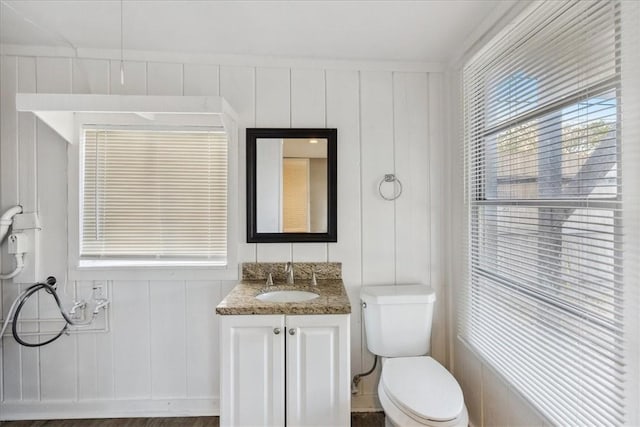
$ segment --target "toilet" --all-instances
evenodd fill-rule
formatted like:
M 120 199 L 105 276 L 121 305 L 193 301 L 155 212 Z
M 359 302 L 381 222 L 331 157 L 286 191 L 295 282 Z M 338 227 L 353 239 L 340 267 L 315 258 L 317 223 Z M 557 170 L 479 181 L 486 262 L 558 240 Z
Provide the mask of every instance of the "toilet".
M 381 377 L 378 386 L 378 395 L 384 411 L 387 426 L 409 427 L 416 426 L 449 427 L 468 427 L 468 415 L 461 388 L 453 376 L 434 359 L 429 356 L 433 309 L 435 301 L 435 293 L 430 287 L 423 285 L 390 285 L 364 287 L 361 292 L 361 298 L 368 351 L 381 357 L 382 365 Z

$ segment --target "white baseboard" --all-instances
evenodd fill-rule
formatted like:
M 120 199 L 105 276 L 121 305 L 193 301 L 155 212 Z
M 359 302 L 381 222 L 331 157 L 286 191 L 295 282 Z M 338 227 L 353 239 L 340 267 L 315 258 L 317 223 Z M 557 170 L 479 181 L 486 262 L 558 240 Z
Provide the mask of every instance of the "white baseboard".
M 214 416 L 220 415 L 219 398 L 203 399 L 151 399 L 129 400 L 100 400 L 75 402 L 71 401 L 6 401 L 0 403 L 0 421 L 58 419 L 124 418 L 153 417 Z M 351 397 L 351 412 L 372 412 L 383 411 L 376 394 L 362 394 Z
M 102 400 L 74 402 L 70 401 L 6 401 L 0 403 L 0 421 L 21 420 L 56 419 L 123 418 L 148 417 L 214 416 L 219 416 L 219 398 L 197 398 L 195 399 L 156 399 L 134 400 Z

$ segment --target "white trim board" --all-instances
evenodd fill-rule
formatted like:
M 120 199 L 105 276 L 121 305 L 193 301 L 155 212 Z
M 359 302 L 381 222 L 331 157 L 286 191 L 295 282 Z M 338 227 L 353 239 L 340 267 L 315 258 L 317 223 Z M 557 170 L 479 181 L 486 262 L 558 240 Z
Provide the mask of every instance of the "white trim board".
M 156 417 L 216 416 L 220 416 L 219 398 L 171 399 L 106 400 L 70 401 L 50 401 L 46 402 L 32 401 L 7 401 L 0 403 L 0 421 L 51 419 L 80 419 L 113 418 Z M 351 401 L 351 412 L 377 412 L 383 411 L 375 394 L 353 395 Z
M 515 19 L 536 0 L 523 0 L 514 2 L 510 1 L 506 1 L 502 3 L 476 28 L 455 53 L 448 64 L 448 69 L 461 69 L 466 61 L 473 56 L 508 25 L 514 25 Z
M 345 70 L 415 72 L 443 72 L 446 64 L 438 62 L 366 60 L 356 60 L 320 58 L 263 56 L 257 55 L 211 54 L 197 53 L 130 50 L 123 50 L 122 56 L 125 61 L 157 62 L 173 63 L 263 67 L 310 68 Z M 121 50 L 111 49 L 79 48 L 75 49 L 68 47 L 0 44 L 0 55 L 39 57 L 59 57 L 83 59 L 94 59 L 121 60 Z
M 75 114 L 80 113 L 105 114 L 134 114 L 139 115 L 149 121 L 155 121 L 155 114 L 169 114 L 180 115 L 179 124 L 188 124 L 189 115 L 193 115 L 201 120 L 196 124 L 210 126 L 220 126 L 225 124 L 224 116 L 228 115 L 236 122 L 237 115 L 224 98 L 213 96 L 169 96 L 123 95 L 69 94 L 16 93 L 16 109 L 20 112 L 32 112 L 61 136 L 70 143 L 75 143 Z
M 19 402 L 5 401 L 0 404 L 0 421 L 51 419 L 77 419 L 110 418 L 157 417 L 219 416 L 219 398 L 170 399 L 109 400 L 77 401 L 33 401 Z

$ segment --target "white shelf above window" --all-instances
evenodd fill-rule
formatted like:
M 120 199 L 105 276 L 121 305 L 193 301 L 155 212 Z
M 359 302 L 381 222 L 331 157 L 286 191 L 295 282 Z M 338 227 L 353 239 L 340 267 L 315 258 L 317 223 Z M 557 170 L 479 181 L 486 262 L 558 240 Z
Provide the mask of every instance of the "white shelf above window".
M 16 110 L 23 112 L 32 112 L 41 120 L 49 126 L 68 142 L 73 144 L 76 140 L 76 115 L 83 114 L 117 115 L 120 119 L 124 116 L 134 116 L 145 121 L 152 126 L 160 116 L 162 124 L 173 123 L 181 125 L 216 126 L 229 127 L 230 120 L 237 123 L 237 114 L 224 98 L 216 96 L 168 96 L 122 95 L 68 94 L 49 94 L 17 93 L 16 98 Z

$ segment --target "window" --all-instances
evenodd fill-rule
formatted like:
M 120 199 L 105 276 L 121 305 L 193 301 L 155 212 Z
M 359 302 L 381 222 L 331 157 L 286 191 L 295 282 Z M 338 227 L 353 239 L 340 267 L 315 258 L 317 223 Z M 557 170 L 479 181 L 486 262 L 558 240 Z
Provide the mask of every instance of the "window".
M 224 266 L 227 262 L 227 219 L 228 171 L 227 134 L 221 130 L 209 129 L 84 126 L 81 150 L 80 231 L 79 266 L 144 266 L 201 265 Z
M 99 270 L 136 269 L 149 273 L 154 277 L 152 268 L 186 268 L 195 269 L 228 268 L 228 264 L 235 261 L 233 254 L 228 251 L 234 246 L 230 235 L 230 208 L 234 207 L 230 197 L 230 148 L 227 132 L 219 127 L 126 125 L 90 125 L 82 124 L 79 147 L 72 146 L 79 165 L 77 189 L 78 197 L 75 209 L 79 217 L 70 216 L 70 224 L 77 223 L 77 252 L 70 252 L 77 268 L 74 277 L 85 277 L 77 271 L 92 270 L 92 278 L 111 278 L 113 275 L 95 275 Z M 198 274 L 173 274 L 179 276 L 199 278 Z M 117 275 L 113 278 L 138 277 L 127 275 Z M 72 190 L 75 183 L 70 180 Z
M 42 94 L 20 93 L 16 95 L 16 109 L 32 112 L 68 142 L 66 167 L 68 180 L 67 202 L 68 228 L 54 232 L 68 235 L 68 279 L 76 280 L 237 280 L 239 271 L 237 267 L 238 229 L 238 116 L 225 99 L 217 96 L 154 96 L 87 94 Z
M 459 328 L 460 336 L 517 390 L 554 423 L 561 425 L 617 425 L 625 423 L 625 347 L 623 211 L 621 162 L 620 6 L 619 2 L 548 2 L 532 4 L 517 26 L 513 26 L 471 59 L 463 69 L 466 173 L 468 220 L 468 275 Z

